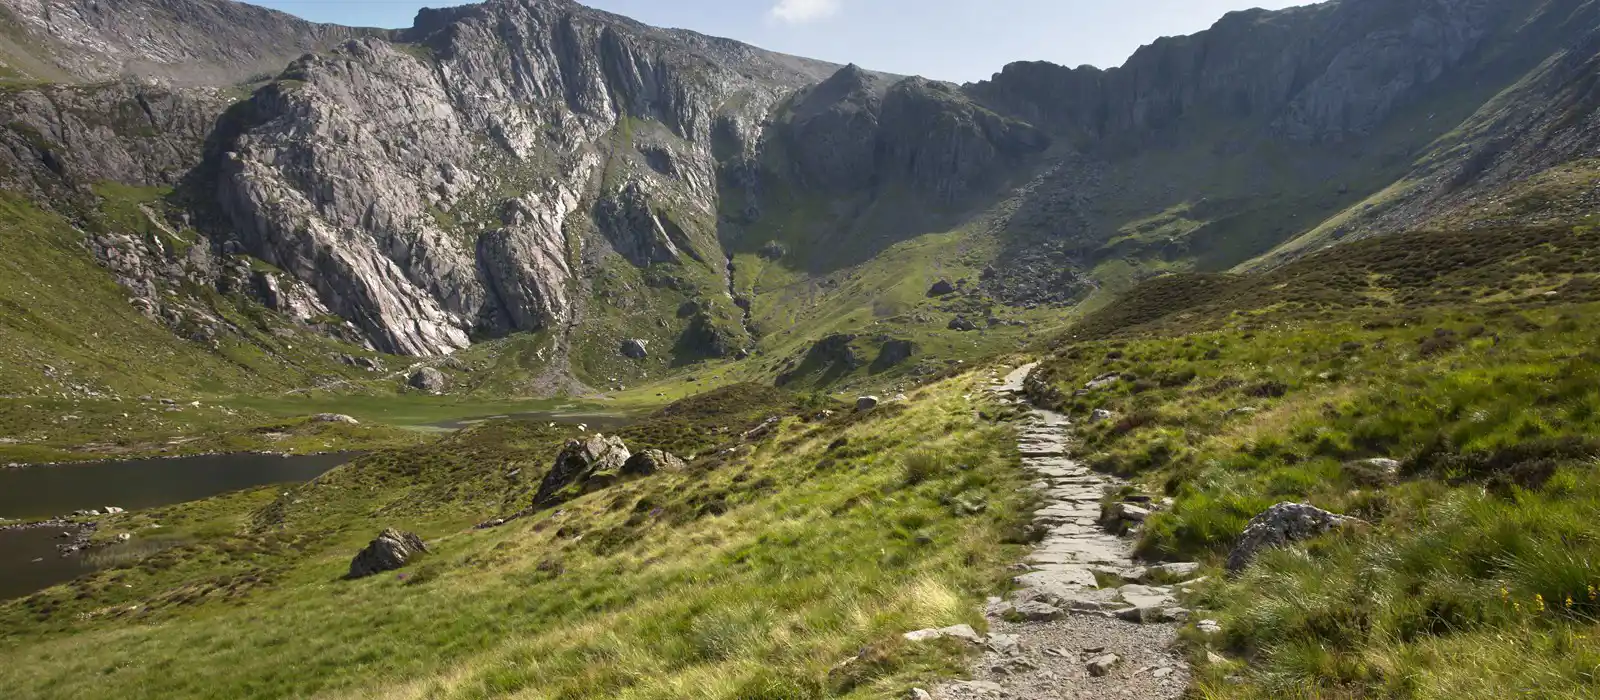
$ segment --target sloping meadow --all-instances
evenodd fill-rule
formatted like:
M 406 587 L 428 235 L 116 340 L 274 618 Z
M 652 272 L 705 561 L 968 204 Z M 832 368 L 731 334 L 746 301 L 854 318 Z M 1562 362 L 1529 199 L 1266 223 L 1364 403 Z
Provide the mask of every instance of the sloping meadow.
M 981 620 L 978 603 L 1001 583 L 1019 551 L 995 543 L 1021 538 L 1027 518 L 1012 430 L 972 376 L 931 386 L 865 413 L 745 385 L 675 406 L 620 432 L 631 449 L 664 448 L 697 456 L 685 470 L 618 483 L 488 530 L 471 525 L 522 508 L 563 440 L 578 436 L 576 429 L 512 422 L 486 424 L 427 446 L 372 455 L 248 513 L 239 529 L 91 579 L 0 607 L 0 684 L 19 697 L 86 697 L 114 691 L 120 697 L 677 697 L 772 698 L 900 694 L 917 678 L 961 668 L 959 647 L 905 644 L 902 631 Z M 400 571 L 357 581 L 341 580 L 350 555 L 388 525 L 416 531 L 433 552 Z M 169 595 L 216 575 L 220 560 L 236 571 L 264 573 L 253 585 L 175 600 Z M 762 435 L 744 436 L 771 416 L 782 422 Z
M 1212 636 L 1190 628 L 1200 697 L 1588 698 L 1600 694 L 1599 626 L 1600 542 L 1600 366 L 1598 306 L 1565 293 L 1543 294 L 1537 285 L 1574 284 L 1560 279 L 1522 276 L 1501 284 L 1438 289 L 1425 303 L 1375 303 L 1386 279 L 1375 275 L 1363 303 L 1246 305 L 1247 310 L 1180 314 L 1098 340 L 1065 344 L 1038 372 L 1032 393 L 1080 418 L 1081 456 L 1098 468 L 1124 474 L 1173 505 L 1149 518 L 1139 548 L 1149 557 L 1221 563 L 1250 518 L 1279 501 L 1306 502 L 1371 524 L 1266 554 L 1236 578 L 1213 577 L 1193 602 L 1223 628 Z M 1479 279 L 1481 270 L 1451 265 L 1447 274 Z

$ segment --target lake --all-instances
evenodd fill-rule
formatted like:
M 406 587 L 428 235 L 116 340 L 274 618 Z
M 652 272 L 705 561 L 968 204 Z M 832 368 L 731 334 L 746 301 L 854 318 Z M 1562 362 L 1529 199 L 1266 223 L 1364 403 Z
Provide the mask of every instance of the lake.
M 34 519 L 67 514 L 75 511 L 111 507 L 136 510 L 198 500 L 225 493 L 263 485 L 306 482 L 352 459 L 350 453 L 285 457 L 253 454 L 233 454 L 164 459 L 142 459 L 0 470 L 0 519 Z M 94 571 L 96 557 L 61 556 L 56 550 L 63 527 L 0 531 L 0 599 L 16 598 Z

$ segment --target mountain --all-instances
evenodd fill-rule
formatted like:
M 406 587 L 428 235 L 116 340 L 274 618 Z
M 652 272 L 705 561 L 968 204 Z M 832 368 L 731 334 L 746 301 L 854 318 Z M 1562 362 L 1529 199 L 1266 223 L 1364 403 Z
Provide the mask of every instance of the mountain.
M 0 75 L 57 82 L 95 82 L 127 77 L 154 77 L 185 85 L 228 85 L 253 76 L 270 76 L 280 71 L 285 63 L 305 53 L 324 49 L 359 35 L 383 36 L 387 32 L 311 23 L 283 13 L 227 0 L 5 0 L 0 1 L 0 18 L 6 27 L 0 31 Z
M 986 81 L 961 86 L 788 56 L 690 32 L 658 29 L 563 0 L 503 0 L 419 13 L 412 28 L 392 32 L 321 26 L 222 0 L 152 0 L 116 4 L 4 0 L 13 22 L 5 43 L 12 79 L 0 97 L 0 178 L 39 205 L 82 219 L 104 203 L 90 189 L 105 181 L 147 187 L 172 228 L 193 232 L 208 261 L 151 261 L 141 269 L 188 268 L 191 282 L 254 302 L 287 322 L 386 353 L 425 356 L 514 347 L 527 392 L 643 382 L 703 361 L 758 356 L 732 371 L 767 380 L 836 354 L 843 366 L 827 380 L 878 381 L 1024 340 L 1028 327 L 1058 323 L 1056 308 L 1105 299 L 1141 279 L 1171 271 L 1270 266 L 1336 241 L 1416 228 L 1433 215 L 1582 157 L 1592 106 L 1581 77 L 1596 53 L 1596 5 L 1582 0 L 1342 0 L 1286 10 L 1233 12 L 1196 36 L 1159 39 L 1113 70 L 1016 62 Z M 171 306 L 162 278 L 122 280 L 153 309 Z M 865 358 L 887 346 L 900 363 L 871 370 Z M 276 64 L 275 78 L 256 80 L 263 64 Z M 942 280 L 953 293 L 924 294 Z M 623 355 L 637 340 L 645 359 Z

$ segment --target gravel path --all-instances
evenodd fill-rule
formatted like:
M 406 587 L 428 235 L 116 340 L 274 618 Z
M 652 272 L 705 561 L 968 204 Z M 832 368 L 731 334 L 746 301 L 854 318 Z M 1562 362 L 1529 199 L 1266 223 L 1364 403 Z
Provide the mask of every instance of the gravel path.
M 1067 457 L 1067 417 L 1034 408 L 1019 437 L 1024 467 L 1040 477 L 1033 486 L 1046 495 L 1035 520 L 1050 533 L 1027 558 L 1026 571 L 1016 577 L 1017 590 L 1007 599 L 992 598 L 986 612 L 991 634 L 972 640 L 986 647 L 982 658 L 971 671 L 972 680 L 949 683 L 913 696 L 955 700 L 983 698 L 1052 699 L 1178 699 L 1189 685 L 1189 668 L 1175 649 L 1177 623 L 1189 615 L 1177 605 L 1173 587 L 1135 584 L 1100 590 L 1095 573 L 1112 573 L 1125 580 L 1172 579 L 1192 574 L 1193 566 L 1141 567 L 1133 561 L 1131 542 L 1108 531 L 1099 523 L 1104 492 L 1122 485 L 1117 479 L 1091 471 Z M 1035 365 L 1027 365 L 1011 373 L 991 389 L 1020 403 L 1025 378 Z M 947 630 L 932 632 L 965 637 Z

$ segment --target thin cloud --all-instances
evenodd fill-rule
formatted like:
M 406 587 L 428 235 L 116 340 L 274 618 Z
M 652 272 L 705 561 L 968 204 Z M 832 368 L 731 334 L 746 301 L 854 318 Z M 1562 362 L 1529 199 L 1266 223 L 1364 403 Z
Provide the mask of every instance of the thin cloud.
M 769 15 L 774 20 L 788 24 L 800 24 L 820 21 L 834 16 L 840 11 L 840 0 L 781 0 L 770 10 Z

